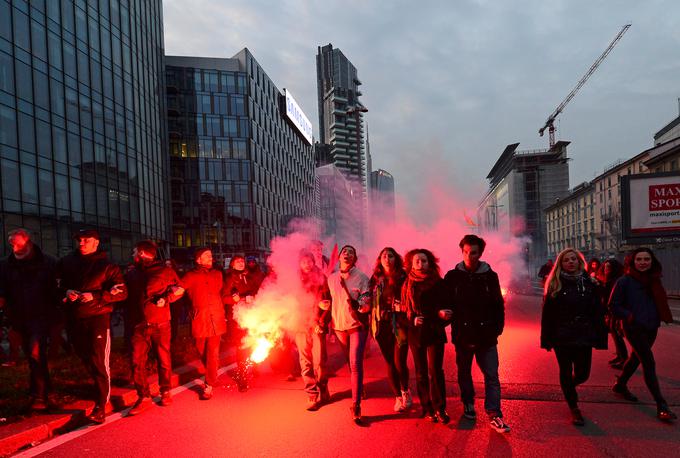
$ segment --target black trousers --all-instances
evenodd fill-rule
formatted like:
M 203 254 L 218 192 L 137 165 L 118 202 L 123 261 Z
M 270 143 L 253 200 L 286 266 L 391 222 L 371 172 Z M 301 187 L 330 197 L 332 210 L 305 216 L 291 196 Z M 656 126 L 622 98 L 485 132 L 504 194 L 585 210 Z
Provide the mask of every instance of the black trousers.
M 155 350 L 157 356 L 159 384 L 161 393 L 168 392 L 171 388 L 171 378 L 172 372 L 170 346 L 171 336 L 171 326 L 170 322 L 155 324 L 141 324 L 135 327 L 132 337 L 132 366 L 134 383 L 139 397 L 151 397 L 146 368 L 149 353 L 152 348 Z
M 47 402 L 47 397 L 50 387 L 50 383 L 48 365 L 48 346 L 49 326 L 45 323 L 28 323 L 16 329 L 21 336 L 22 349 L 28 361 L 30 373 L 30 393 L 31 397 Z
M 418 346 L 410 344 L 411 351 L 413 356 L 416 375 L 417 390 L 422 410 L 430 413 L 433 409 L 437 411 L 444 411 L 446 406 L 445 380 L 443 366 L 445 343 L 437 343 L 426 346 Z
M 379 322 L 379 328 L 375 339 L 378 344 L 387 366 L 388 380 L 395 396 L 401 396 L 401 391 L 406 391 L 409 387 L 409 371 L 407 363 L 408 351 L 408 346 L 406 342 L 405 331 L 403 337 L 404 343 L 399 345 L 393 329 L 391 320 L 383 320 Z M 397 332 L 404 332 L 398 329 Z
M 110 331 L 110 314 L 104 314 L 88 318 L 76 319 L 70 325 L 70 338 L 73 343 L 75 352 L 80 358 L 93 379 L 96 390 L 96 402 L 98 407 L 104 408 L 110 397 L 110 382 L 111 382 L 109 361 L 111 344 Z
M 662 395 L 660 389 L 655 367 L 655 361 L 652 351 L 652 347 L 658 334 L 658 329 L 649 330 L 637 325 L 625 325 L 624 332 L 632 350 L 630 356 L 626 361 L 618 382 L 625 385 L 635 372 L 641 363 L 643 367 L 643 373 L 645 382 L 656 403 L 660 405 L 666 405 L 666 401 Z
M 588 380 L 590 374 L 592 359 L 592 348 L 584 346 L 557 346 L 554 349 L 559 367 L 559 374 L 560 384 L 566 400 L 570 408 L 576 408 L 578 405 L 578 396 L 576 391 L 576 387 Z

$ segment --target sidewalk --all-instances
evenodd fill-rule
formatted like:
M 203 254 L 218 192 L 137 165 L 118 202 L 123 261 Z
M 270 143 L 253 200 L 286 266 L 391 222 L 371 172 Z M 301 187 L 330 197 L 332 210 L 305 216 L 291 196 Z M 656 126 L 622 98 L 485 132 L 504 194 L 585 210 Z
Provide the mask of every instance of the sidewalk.
M 675 297 L 673 298 L 669 298 L 668 302 L 672 313 L 673 318 L 675 322 L 676 323 L 680 324 L 680 298 Z
M 90 423 L 86 417 L 94 407 L 94 402 L 82 400 L 70 405 L 63 406 L 60 410 L 41 414 L 37 414 L 16 423 L 10 424 L 0 428 L 0 457 L 5 457 L 53 437 L 76 429 Z M 107 412 L 120 411 L 132 406 L 137 398 L 136 390 L 131 386 L 125 387 L 112 387 L 110 402 L 107 406 Z M 173 387 L 185 384 L 203 375 L 204 371 L 199 361 L 195 361 L 186 365 L 174 369 L 171 381 Z M 225 366 L 233 360 L 234 350 L 230 349 L 220 354 L 220 366 Z M 151 392 L 158 393 L 159 389 L 156 374 L 149 377 Z

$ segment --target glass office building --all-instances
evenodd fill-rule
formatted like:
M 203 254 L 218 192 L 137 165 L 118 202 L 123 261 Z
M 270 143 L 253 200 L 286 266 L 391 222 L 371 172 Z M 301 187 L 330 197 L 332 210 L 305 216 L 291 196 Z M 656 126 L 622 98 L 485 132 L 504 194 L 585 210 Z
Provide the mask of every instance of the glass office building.
M 256 255 L 262 260 L 269 251 L 269 242 L 275 236 L 283 234 L 292 218 L 316 216 L 314 157 L 312 145 L 286 116 L 284 97 L 248 50 L 244 49 L 232 58 L 166 57 L 166 77 L 171 179 L 173 245 L 179 248 L 173 255 L 182 262 L 196 246 L 210 246 L 218 259 L 240 253 Z
M 169 206 L 167 198 L 167 159 L 163 62 L 162 0 L 102 0 L 96 1 L 0 0 L 0 251 L 7 253 L 6 233 L 13 228 L 24 227 L 30 230 L 47 253 L 61 256 L 73 248 L 72 233 L 82 226 L 95 226 L 101 231 L 103 244 L 114 260 L 128 260 L 132 244 L 140 238 L 169 239 Z

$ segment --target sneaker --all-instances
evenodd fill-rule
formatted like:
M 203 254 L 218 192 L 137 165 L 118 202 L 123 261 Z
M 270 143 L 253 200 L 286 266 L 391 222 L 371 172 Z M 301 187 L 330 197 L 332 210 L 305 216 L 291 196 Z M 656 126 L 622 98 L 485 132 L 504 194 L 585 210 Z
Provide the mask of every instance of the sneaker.
M 609 364 L 612 369 L 617 369 L 619 370 L 623 369 L 623 368 L 625 361 L 620 361 L 618 362 Z
M 463 416 L 468 419 L 473 420 L 475 420 L 477 416 L 476 413 L 475 408 L 473 403 L 464 403 L 464 411 Z
M 309 394 L 306 410 L 311 411 L 316 411 L 320 408 L 321 404 L 320 395 L 314 394 L 310 395 Z
M 497 417 L 493 417 L 490 421 L 490 426 L 495 430 L 500 433 L 505 433 L 510 432 L 510 428 L 504 421 L 502 417 L 501 417 L 495 416 Z
M 104 424 L 105 422 L 105 410 L 102 408 L 97 406 L 93 410 L 87 417 L 89 420 L 97 424 Z
M 666 422 L 675 420 L 677 419 L 677 415 L 669 409 L 667 405 L 663 405 L 658 407 L 657 412 L 657 418 L 662 421 L 666 421 Z
M 579 408 L 572 408 L 571 411 L 572 424 L 576 426 L 582 426 L 586 423 Z
M 296 381 L 296 377 L 292 374 L 288 374 L 285 380 L 285 381 L 289 382 L 293 382 Z
M 615 364 L 620 362 L 625 361 L 617 356 L 609 361 L 608 362 L 609 365 Z
M 402 402 L 405 410 L 409 409 L 412 407 L 413 403 L 412 397 L 409 389 L 405 390 L 407 391 L 402 391 Z
M 326 403 L 330 402 L 331 397 L 327 386 L 322 386 L 320 389 L 320 399 L 321 403 Z
M 173 403 L 172 395 L 170 391 L 166 391 L 162 393 L 161 394 L 160 405 L 163 406 L 169 406 Z
M 201 400 L 208 400 L 212 398 L 213 394 L 213 390 L 212 386 L 208 385 L 205 385 L 199 397 L 200 397 Z
M 435 416 L 438 421 L 444 425 L 448 424 L 450 421 L 450 417 L 446 411 L 442 410 L 435 413 Z
M 426 409 L 423 409 L 421 413 L 420 418 L 431 421 L 431 422 L 435 423 L 438 421 L 437 417 L 432 409 L 430 407 L 429 409 L 425 408 Z
M 48 406 L 47 401 L 39 398 L 34 398 L 31 403 L 30 409 L 36 412 L 42 412 L 47 410 Z
M 626 400 L 632 402 L 638 402 L 638 398 L 630 392 L 625 384 L 621 384 L 617 382 L 612 388 L 612 391 L 622 397 Z
M 403 401 L 403 398 L 400 396 L 396 397 L 395 396 L 395 401 L 394 408 L 393 408 L 395 412 L 402 412 L 406 409 L 405 408 Z
M 138 397 L 136 402 L 128 412 L 128 415 L 132 416 L 137 415 L 148 409 L 152 405 L 152 401 L 150 397 Z

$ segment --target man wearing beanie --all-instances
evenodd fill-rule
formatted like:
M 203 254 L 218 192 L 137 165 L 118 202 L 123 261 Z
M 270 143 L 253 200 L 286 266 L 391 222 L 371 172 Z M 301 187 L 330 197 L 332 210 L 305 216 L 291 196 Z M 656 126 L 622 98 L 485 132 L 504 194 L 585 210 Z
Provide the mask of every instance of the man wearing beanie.
M 223 300 L 223 279 L 221 270 L 213 269 L 213 261 L 211 249 L 206 248 L 197 249 L 194 256 L 196 267 L 186 273 L 182 279 L 182 285 L 186 290 L 191 302 L 192 312 L 192 334 L 205 369 L 205 384 L 200 396 L 203 401 L 211 398 L 213 394 L 213 388 L 217 381 L 217 370 L 219 362 L 219 350 L 221 337 L 226 331 L 226 321 Z
M 146 368 L 149 351 L 153 348 L 158 356 L 158 373 L 161 398 L 160 403 L 163 407 L 170 405 L 172 401 L 170 390 L 172 373 L 170 347 L 171 333 L 171 321 L 170 303 L 180 299 L 185 290 L 180 286 L 180 281 L 174 270 L 163 262 L 156 259 L 157 247 L 152 241 L 146 240 L 137 243 L 133 251 L 133 266 L 125 275 L 129 293 L 127 302 L 129 322 L 125 324 L 133 327 L 132 342 L 132 364 L 134 383 L 139 397 L 128 414 L 137 415 L 150 407 L 152 403 Z

